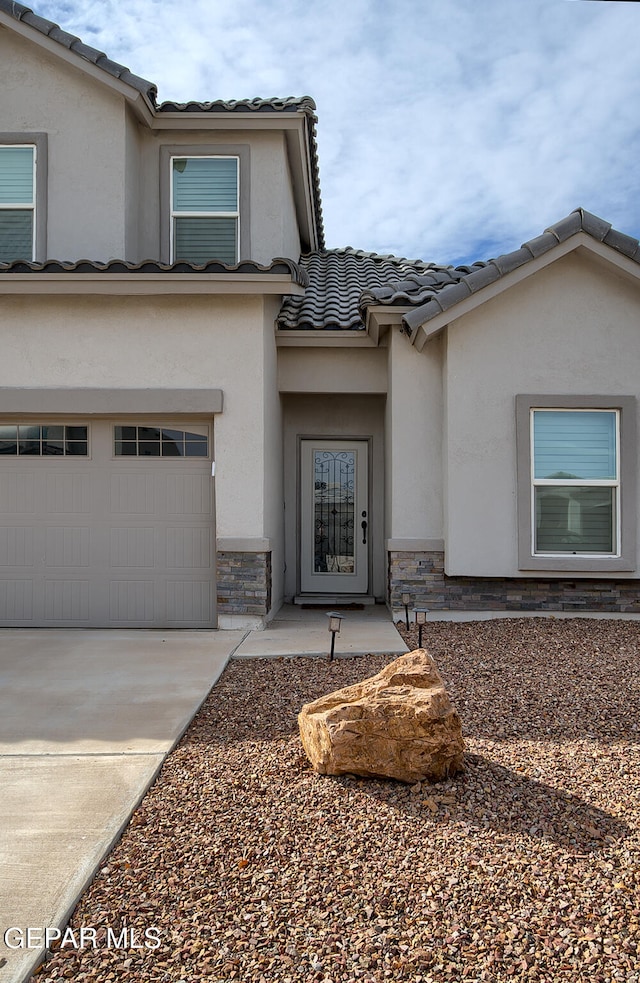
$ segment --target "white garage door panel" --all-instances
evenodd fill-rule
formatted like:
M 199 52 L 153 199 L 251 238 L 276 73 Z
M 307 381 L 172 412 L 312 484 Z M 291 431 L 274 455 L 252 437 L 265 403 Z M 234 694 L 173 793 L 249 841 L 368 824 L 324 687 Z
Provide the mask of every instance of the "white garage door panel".
M 214 565 L 214 521 L 210 458 L 177 458 L 113 457 L 113 423 L 102 421 L 90 423 L 90 457 L 0 455 L 0 626 L 149 627 L 212 627 L 215 622 Z M 188 431 L 188 422 L 178 426 Z

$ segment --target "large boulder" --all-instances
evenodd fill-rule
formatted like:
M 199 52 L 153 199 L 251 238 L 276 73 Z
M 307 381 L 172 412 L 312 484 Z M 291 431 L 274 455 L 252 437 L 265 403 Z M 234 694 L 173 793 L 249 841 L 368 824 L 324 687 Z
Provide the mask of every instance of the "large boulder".
M 395 660 L 376 675 L 356 684 L 331 693 L 303 707 L 298 717 L 301 738 L 306 753 L 315 771 L 321 774 L 336 775 L 348 773 L 368 777 L 386 777 L 408 782 L 443 779 L 462 770 L 464 746 L 460 718 L 451 703 L 433 659 L 424 649 L 418 649 Z

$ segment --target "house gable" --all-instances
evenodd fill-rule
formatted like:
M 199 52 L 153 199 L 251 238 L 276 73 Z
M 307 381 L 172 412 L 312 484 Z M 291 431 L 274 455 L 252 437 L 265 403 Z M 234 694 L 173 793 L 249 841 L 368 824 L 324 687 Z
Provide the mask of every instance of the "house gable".
M 518 545 L 532 492 L 523 466 L 522 429 L 517 433 L 516 397 L 532 393 L 544 396 L 545 407 L 617 408 L 615 399 L 637 397 L 637 352 L 640 299 L 637 283 L 612 272 L 612 264 L 603 265 L 599 255 L 574 249 L 479 307 L 459 317 L 454 329 L 444 334 L 443 380 L 446 445 L 443 467 L 443 484 L 447 506 L 444 534 L 446 545 L 446 573 L 452 576 L 514 577 L 530 575 L 533 568 L 553 576 L 561 561 L 554 558 L 524 565 Z M 628 577 L 640 567 L 640 559 L 634 543 L 631 557 L 562 560 L 571 577 L 597 576 L 615 568 Z M 634 482 L 625 481 L 623 508 L 637 510 L 633 489 L 638 463 L 635 445 L 622 464 L 633 469 Z M 624 425 L 635 425 L 635 411 L 625 402 Z M 630 544 L 628 535 L 624 540 L 625 553 Z
M 422 350 L 425 343 L 457 319 L 575 250 L 584 250 L 600 257 L 603 262 L 634 279 L 640 278 L 640 245 L 638 240 L 616 230 L 608 223 L 579 207 L 568 216 L 545 231 L 542 235 L 524 243 L 521 248 L 488 261 L 465 266 L 442 268 L 422 274 L 413 274 L 404 281 L 390 283 L 364 292 L 360 299 L 363 317 L 380 321 L 390 310 L 395 312 L 395 324 L 403 307 L 401 322 L 403 329 L 418 350 Z
M 0 25 L 35 43 L 51 54 L 125 95 L 133 103 L 139 103 L 141 96 L 148 108 L 154 107 L 158 88 L 152 83 L 134 74 L 126 67 L 108 58 L 106 54 L 88 45 L 53 22 L 36 14 L 29 8 L 12 0 L 0 0 Z
M 104 262 L 116 258 L 136 263 L 148 258 L 167 263 L 173 258 L 168 244 L 170 217 L 158 204 L 168 199 L 170 164 L 161 150 L 182 156 L 231 155 L 240 160 L 239 211 L 240 234 L 236 248 L 236 258 L 269 264 L 276 255 L 297 258 L 300 251 L 324 246 L 317 156 L 315 104 L 310 97 L 156 103 L 156 86 L 21 4 L 0 0 L 0 48 L 9 79 L 0 109 L 0 141 L 21 128 L 28 143 L 36 133 L 48 136 L 47 233 L 39 234 L 35 257 L 76 260 L 87 258 Z M 45 179 L 40 171 L 37 182 L 41 188 Z

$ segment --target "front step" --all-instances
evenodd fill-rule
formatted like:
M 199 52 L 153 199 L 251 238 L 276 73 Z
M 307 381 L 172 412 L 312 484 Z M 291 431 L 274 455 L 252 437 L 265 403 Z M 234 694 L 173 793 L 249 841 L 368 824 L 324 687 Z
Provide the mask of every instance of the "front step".
M 366 595 L 307 594 L 294 596 L 293 602 L 295 605 L 307 608 L 323 608 L 332 607 L 338 609 L 347 609 L 356 610 L 366 606 L 370 606 L 375 605 L 376 601 L 375 597 L 371 595 Z

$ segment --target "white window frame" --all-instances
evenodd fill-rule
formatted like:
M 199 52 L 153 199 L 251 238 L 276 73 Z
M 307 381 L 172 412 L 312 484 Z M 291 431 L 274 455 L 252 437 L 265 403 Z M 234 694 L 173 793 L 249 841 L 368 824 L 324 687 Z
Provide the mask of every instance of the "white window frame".
M 30 261 L 35 261 L 37 252 L 36 248 L 37 230 L 37 146 L 35 143 L 25 142 L 21 143 L 13 142 L 6 142 L 0 138 L 0 150 L 5 149 L 30 149 L 32 152 L 32 201 L 21 203 L 10 203 L 0 202 L 0 211 L 31 210 L 32 214 L 31 239 L 31 252 Z M 28 257 L 16 257 L 16 259 L 25 259 Z
M 530 410 L 531 494 L 531 530 L 532 534 L 531 547 L 532 556 L 550 557 L 579 555 L 583 557 L 620 557 L 621 530 L 620 487 L 620 409 L 598 408 L 533 407 Z M 614 479 L 548 479 L 536 478 L 534 469 L 535 449 L 535 414 L 544 412 L 565 413 L 603 413 L 615 415 L 615 454 L 616 474 Z M 535 491 L 537 487 L 610 487 L 615 489 L 613 503 L 615 520 L 614 527 L 614 549 L 610 552 L 596 553 L 576 552 L 569 549 L 562 551 L 545 551 L 536 549 L 536 500 Z
M 240 186 L 241 176 L 240 159 L 238 155 L 230 154 L 196 154 L 190 153 L 184 154 L 176 153 L 169 156 L 169 199 L 170 221 L 170 263 L 177 262 L 175 255 L 175 223 L 177 218 L 236 218 L 236 246 L 234 263 L 238 263 L 241 254 L 240 239 L 240 209 L 241 191 Z M 236 211 L 175 211 L 174 206 L 174 187 L 173 176 L 174 160 L 204 159 L 231 160 L 236 160 Z
M 517 498 L 518 508 L 518 566 L 520 570 L 598 576 L 604 573 L 619 571 L 635 571 L 637 566 L 636 533 L 638 505 L 636 499 L 638 456 L 636 437 L 637 402 L 635 396 L 601 395 L 537 395 L 521 394 L 516 397 Z M 534 414 L 536 410 L 569 411 L 616 411 L 616 479 L 534 479 L 533 453 L 534 449 Z M 559 485 L 608 486 L 616 488 L 615 553 L 535 552 L 535 487 Z

